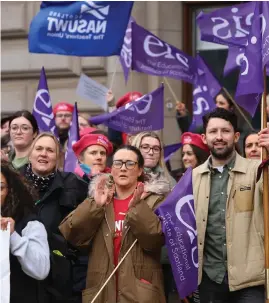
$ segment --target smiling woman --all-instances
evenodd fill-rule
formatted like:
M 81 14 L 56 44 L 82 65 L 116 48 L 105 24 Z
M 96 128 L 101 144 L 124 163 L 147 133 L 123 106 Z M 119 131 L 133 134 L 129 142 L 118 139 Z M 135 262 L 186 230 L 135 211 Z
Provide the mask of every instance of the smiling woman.
M 35 206 L 38 212 L 39 219 L 43 222 L 48 232 L 50 248 L 53 261 L 52 264 L 52 277 L 59 277 L 54 281 L 49 281 L 49 288 L 53 289 L 58 292 L 64 303 L 66 297 L 72 297 L 72 285 L 77 288 L 76 274 L 75 270 L 76 264 L 71 265 L 71 261 L 68 257 L 59 259 L 53 252 L 58 251 L 64 256 L 69 255 L 70 248 L 59 233 L 58 226 L 63 218 L 70 212 L 77 207 L 78 204 L 84 200 L 87 194 L 87 183 L 72 173 L 62 172 L 58 170 L 59 156 L 60 147 L 57 138 L 50 133 L 43 132 L 37 137 L 30 148 L 29 159 L 29 163 L 24 166 L 20 170 L 35 190 L 37 195 L 37 199 Z M 71 277 L 71 270 L 74 270 L 74 278 Z M 86 265 L 85 267 L 85 276 L 86 274 Z M 83 270 L 83 265 L 80 269 Z

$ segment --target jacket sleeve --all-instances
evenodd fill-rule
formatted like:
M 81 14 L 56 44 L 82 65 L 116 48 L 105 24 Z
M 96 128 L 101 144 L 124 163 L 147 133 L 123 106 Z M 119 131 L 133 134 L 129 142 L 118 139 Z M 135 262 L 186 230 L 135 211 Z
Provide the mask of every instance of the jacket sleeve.
M 60 232 L 61 232 L 65 239 L 73 245 L 79 247 L 83 247 L 88 245 L 94 236 L 98 229 L 101 223 L 105 216 L 105 211 L 103 207 L 98 207 L 93 199 L 86 199 L 72 212 L 62 221 L 59 227 Z
M 154 212 L 148 205 L 145 200 L 141 200 L 141 201 L 129 210 L 126 216 L 126 219 L 129 225 L 131 230 L 137 239 L 140 245 L 144 250 L 151 251 L 155 251 L 161 249 L 165 242 L 163 233 L 162 228 L 161 222 L 158 217 Z M 154 208 L 163 201 L 163 197 L 159 198 L 155 204 Z
M 183 133 L 188 131 L 191 124 L 191 117 L 189 113 L 187 112 L 188 113 L 184 116 L 181 116 L 178 112 L 176 114 L 176 118 L 178 125 L 181 130 L 182 134 Z

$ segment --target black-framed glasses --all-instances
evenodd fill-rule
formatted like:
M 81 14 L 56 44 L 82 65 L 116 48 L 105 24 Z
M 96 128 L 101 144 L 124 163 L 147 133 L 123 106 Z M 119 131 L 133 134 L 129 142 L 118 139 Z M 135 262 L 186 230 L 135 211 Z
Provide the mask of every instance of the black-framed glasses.
M 161 147 L 159 146 L 152 146 L 145 144 L 146 145 L 142 145 L 140 146 L 140 150 L 141 150 L 146 153 L 149 153 L 151 149 L 154 152 L 152 153 L 159 154 L 161 151 Z
M 10 132 L 15 133 L 19 130 L 23 133 L 27 133 L 30 132 L 31 128 L 32 130 L 33 128 L 29 126 L 24 124 L 19 126 L 20 125 L 14 124 L 10 126 Z
M 125 167 L 129 170 L 130 170 L 134 169 L 137 163 L 137 162 L 130 160 L 125 161 L 119 160 L 114 160 L 113 163 L 113 167 L 117 169 L 121 169 L 124 163 L 125 165 Z

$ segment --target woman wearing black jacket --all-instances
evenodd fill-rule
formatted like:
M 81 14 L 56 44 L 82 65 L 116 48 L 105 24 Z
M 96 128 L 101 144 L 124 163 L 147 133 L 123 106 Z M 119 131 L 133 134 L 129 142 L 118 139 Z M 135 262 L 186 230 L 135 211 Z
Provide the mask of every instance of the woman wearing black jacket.
M 84 283 L 83 276 L 88 264 L 80 265 L 78 253 L 68 245 L 59 232 L 58 227 L 61 221 L 83 201 L 87 197 L 88 186 L 86 182 L 72 173 L 58 171 L 58 165 L 60 148 L 57 139 L 50 133 L 41 133 L 34 141 L 29 154 L 29 163 L 20 169 L 20 171 L 30 183 L 37 194 L 37 198 L 35 203 L 38 216 L 47 229 L 51 254 L 51 272 L 49 277 L 47 290 L 49 294 L 50 302 L 80 302 L 80 291 L 83 287 L 80 283 Z M 82 273 L 80 273 L 82 266 Z

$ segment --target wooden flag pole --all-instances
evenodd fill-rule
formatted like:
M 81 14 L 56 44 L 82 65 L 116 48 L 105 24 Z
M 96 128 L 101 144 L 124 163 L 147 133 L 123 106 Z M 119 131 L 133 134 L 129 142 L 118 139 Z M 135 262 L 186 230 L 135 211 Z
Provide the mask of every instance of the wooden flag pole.
M 268 175 L 268 167 L 265 165 L 263 168 L 263 196 L 264 218 L 264 238 L 265 260 L 265 276 L 266 298 L 266 303 L 269 303 L 269 196 L 268 192 L 269 190 L 268 186 L 269 182 Z M 266 81 L 266 69 L 264 66 L 264 89 L 262 101 L 262 129 L 266 128 L 267 126 L 266 98 L 267 94 Z M 268 154 L 267 150 L 264 146 L 262 149 L 262 159 L 263 161 L 267 159 L 268 158 Z
M 231 95 L 225 87 L 222 87 L 222 88 L 227 95 L 229 97 L 233 104 L 241 115 L 248 125 L 253 132 L 254 130 L 254 129 L 251 123 L 241 109 L 232 97 Z
M 102 286 L 98 292 L 92 300 L 91 303 L 94 303 L 102 291 L 108 283 L 120 266 L 130 252 L 137 242 L 138 240 L 136 239 L 125 254 L 119 262 L 118 264 L 107 279 Z
M 182 102 L 178 100 L 176 95 L 169 83 L 166 77 L 164 77 L 164 80 L 171 93 L 173 97 L 175 102 L 178 103 L 182 103 Z

